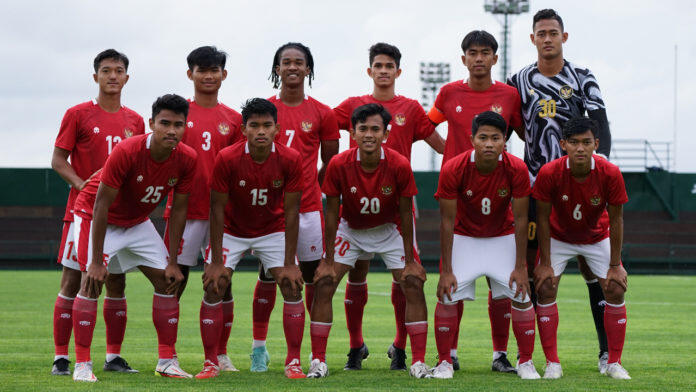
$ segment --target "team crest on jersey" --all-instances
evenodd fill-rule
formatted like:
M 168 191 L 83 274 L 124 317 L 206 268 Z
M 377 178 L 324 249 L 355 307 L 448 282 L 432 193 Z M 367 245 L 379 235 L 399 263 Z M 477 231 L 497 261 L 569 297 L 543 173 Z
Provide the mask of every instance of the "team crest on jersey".
M 195 124 L 191 121 L 190 120 L 187 124 L 188 129 L 189 128 L 192 128 L 194 125 Z
M 596 206 L 598 206 L 601 202 L 601 197 L 597 195 L 596 195 L 589 199 L 591 200 L 590 201 L 591 205 Z
M 230 128 L 228 124 L 224 123 L 220 123 L 218 126 L 218 132 L 224 136 L 228 135 L 230 131 Z
M 472 189 L 471 191 L 470 189 L 466 191 L 467 198 L 468 197 L 472 197 L 473 195 Z
M 277 180 L 273 180 L 272 184 L 274 188 L 280 188 L 283 184 L 283 180 L 281 179 L 275 179 Z
M 143 177 L 142 175 L 138 175 L 137 180 L 136 178 L 137 182 L 141 182 L 143 181 Z
M 503 198 L 509 195 L 509 189 L 507 188 L 501 188 L 497 190 L 497 192 L 498 196 Z
M 406 122 L 406 116 L 403 114 L 396 114 L 394 118 L 395 123 L 400 126 L 403 126 Z
M 461 113 L 462 111 L 462 107 L 458 105 L 455 109 L 457 113 Z
M 245 180 L 240 180 L 239 182 L 239 186 L 244 187 L 245 187 L 246 183 Z
M 354 186 L 350 188 L 350 192 L 354 194 L 357 192 L 357 188 Z
M 381 190 L 384 195 L 388 195 L 392 194 L 393 189 L 392 186 L 388 185 L 384 185 L 386 186 L 382 186 Z
M 312 128 L 312 123 L 308 121 L 304 121 L 301 123 L 301 127 L 304 132 L 311 132 Z
M 494 112 L 500 114 L 502 114 L 503 109 L 501 104 L 493 104 L 490 109 Z
M 562 200 L 564 201 L 568 201 L 569 199 L 569 197 L 568 196 L 564 194 L 563 196 L 562 194 Z
M 133 137 L 133 131 L 129 130 L 131 129 L 125 128 L 124 131 L 124 136 L 127 138 L 131 137 L 132 135 Z
M 568 85 L 563 85 L 565 86 L 560 87 L 559 92 L 560 96 L 564 99 L 568 99 L 572 97 L 573 93 L 574 92 L 572 87 Z
M 168 186 L 172 187 L 175 186 L 178 181 L 178 178 L 173 177 L 168 180 Z
M 98 127 L 94 127 L 93 129 L 93 133 L 98 134 L 99 134 L 100 130 Z

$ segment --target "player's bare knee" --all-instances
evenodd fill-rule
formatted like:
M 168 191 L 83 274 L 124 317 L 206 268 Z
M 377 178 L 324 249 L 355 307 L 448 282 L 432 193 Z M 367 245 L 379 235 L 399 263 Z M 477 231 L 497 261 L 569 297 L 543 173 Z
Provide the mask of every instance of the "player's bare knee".
M 357 261 L 353 269 L 352 268 L 349 272 L 348 278 L 350 282 L 357 283 L 365 282 L 367 279 L 367 275 L 369 271 L 369 260 L 357 260 Z
M 547 280 L 540 286 L 537 292 L 538 299 L 538 303 L 547 304 L 553 302 L 556 298 L 557 289 L 554 286 L 551 281 Z
M 409 275 L 401 285 L 407 298 L 411 297 L 412 298 L 417 299 L 424 296 L 423 287 L 423 282 L 419 279 Z
M 60 293 L 65 296 L 70 298 L 74 298 L 80 291 L 81 285 L 81 280 L 82 274 L 79 270 L 75 270 L 64 267 L 61 280 L 61 284 Z
M 125 274 L 108 274 L 105 282 L 106 292 L 106 296 L 113 298 L 124 298 L 125 294 L 126 283 Z
M 622 286 L 621 286 L 615 282 L 610 281 L 608 285 L 604 290 L 605 300 L 610 303 L 615 304 L 619 304 L 624 302 L 624 297 L 625 291 Z
M 293 291 L 291 282 L 287 279 L 277 283 L 280 289 L 282 297 L 283 295 L 284 300 L 294 302 L 298 301 L 302 299 L 302 286 L 298 287 L 297 290 Z

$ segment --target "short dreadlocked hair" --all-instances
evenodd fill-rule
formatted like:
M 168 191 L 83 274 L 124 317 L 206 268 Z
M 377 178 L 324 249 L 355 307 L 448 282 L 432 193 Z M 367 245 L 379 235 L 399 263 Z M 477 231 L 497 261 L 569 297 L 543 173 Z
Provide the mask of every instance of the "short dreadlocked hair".
M 276 67 L 280 65 L 281 56 L 284 50 L 289 49 L 296 49 L 302 51 L 305 56 L 306 64 L 310 71 L 308 77 L 309 81 L 308 83 L 311 88 L 314 77 L 314 62 L 313 57 L 309 48 L 301 43 L 293 42 L 289 42 L 279 47 L 275 54 L 269 79 L 273 82 L 273 88 L 277 89 L 281 84 L 279 76 L 276 71 Z

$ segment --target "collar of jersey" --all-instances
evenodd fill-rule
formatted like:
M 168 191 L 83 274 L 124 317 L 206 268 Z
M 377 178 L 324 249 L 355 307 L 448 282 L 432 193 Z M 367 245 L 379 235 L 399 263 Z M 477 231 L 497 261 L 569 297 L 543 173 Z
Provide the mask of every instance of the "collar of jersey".
M 357 148 L 356 151 L 356 159 L 359 163 L 360 159 L 359 148 Z M 384 150 L 385 149 L 381 148 L 381 155 L 380 159 L 382 160 L 385 159 L 385 155 Z
M 245 144 L 245 153 L 248 154 L 250 153 L 249 145 L 248 140 Z M 272 145 L 271 152 L 275 152 L 275 144 L 273 141 Z
M 281 100 L 280 96 L 280 92 L 279 91 L 276 95 L 276 99 L 279 100 Z M 309 98 L 309 96 L 305 94 L 304 96 L 304 100 L 308 100 Z
M 472 149 L 471 157 L 470 158 L 470 162 L 475 162 L 475 150 Z M 498 158 L 498 161 L 502 161 L 503 153 L 501 153 Z
M 595 168 L 595 164 L 594 153 L 591 157 L 591 170 L 594 170 Z M 569 164 L 569 159 L 570 158 L 566 159 L 566 168 L 569 169 L 570 169 Z

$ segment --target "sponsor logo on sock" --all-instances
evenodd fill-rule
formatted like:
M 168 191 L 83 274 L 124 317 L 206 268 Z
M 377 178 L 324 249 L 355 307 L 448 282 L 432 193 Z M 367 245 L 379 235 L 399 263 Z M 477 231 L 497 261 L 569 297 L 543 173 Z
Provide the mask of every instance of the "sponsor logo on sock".
M 87 326 L 91 325 L 91 322 L 90 321 L 82 320 L 83 321 L 79 321 L 79 325 L 83 326 Z
M 227 322 L 229 323 L 225 323 L 224 326 L 227 327 L 231 327 L 233 323 L 231 322 Z
M 598 304 L 598 306 L 603 307 L 605 307 L 607 303 L 605 300 L 601 300 Z
M 533 335 L 535 334 L 535 330 L 533 329 L 529 330 L 526 330 L 525 333 L 527 335 Z
M 510 319 L 511 317 L 511 313 L 505 313 L 504 316 L 505 319 Z
M 264 304 L 268 303 L 268 300 L 263 298 L 260 298 L 256 301 L 259 303 Z
M 66 319 L 70 319 L 71 318 L 71 314 L 67 313 L 61 313 L 60 316 L 60 318 Z
M 171 324 L 175 324 L 179 321 L 178 320 L 177 318 L 170 318 L 169 320 L 168 318 L 168 323 Z
M 344 303 L 349 305 L 354 303 L 353 302 L 353 301 L 349 299 L 345 299 L 344 302 Z
M 624 317 L 623 319 L 619 319 L 618 322 L 618 324 L 626 324 L 627 321 Z
M 543 322 L 549 322 L 550 320 L 550 318 L 546 316 L 542 316 L 541 318 L 540 316 L 540 321 Z
M 294 318 L 299 318 L 304 314 L 300 313 L 291 313 L 290 315 L 289 313 L 289 317 Z
M 115 316 L 124 317 L 126 316 L 126 311 L 119 311 L 115 313 L 117 315 Z
M 211 319 L 202 319 L 201 322 L 206 325 L 211 325 L 215 322 Z
M 440 326 L 442 327 L 438 327 L 438 331 L 443 332 L 447 332 L 451 329 L 450 328 L 445 326 Z

